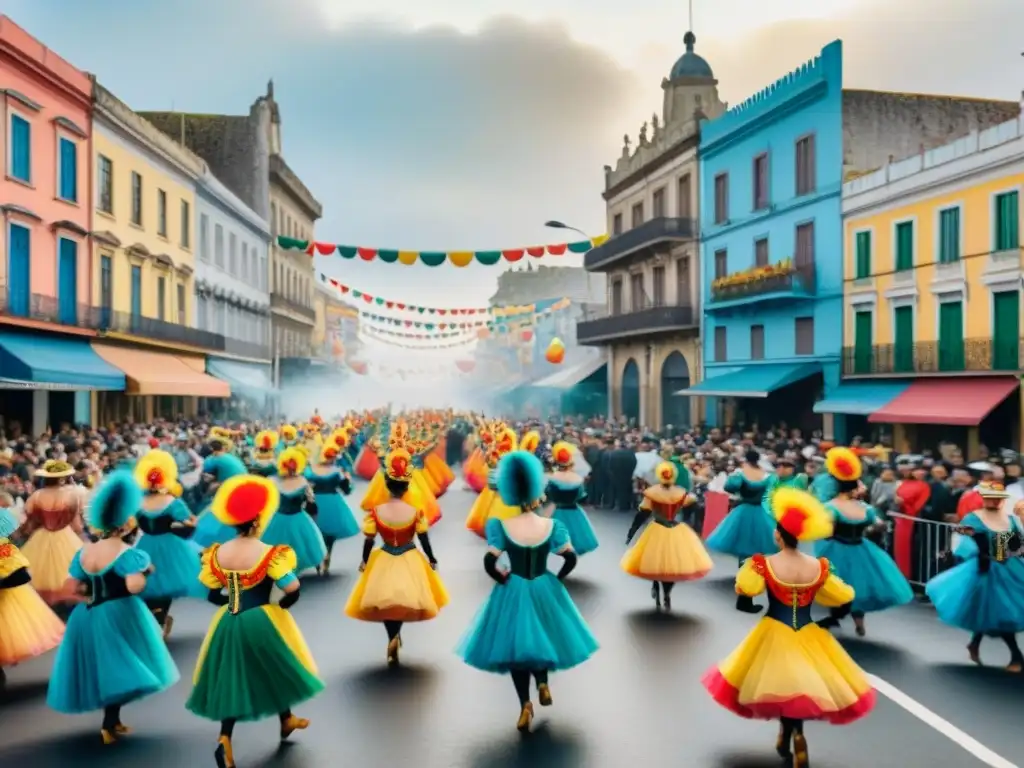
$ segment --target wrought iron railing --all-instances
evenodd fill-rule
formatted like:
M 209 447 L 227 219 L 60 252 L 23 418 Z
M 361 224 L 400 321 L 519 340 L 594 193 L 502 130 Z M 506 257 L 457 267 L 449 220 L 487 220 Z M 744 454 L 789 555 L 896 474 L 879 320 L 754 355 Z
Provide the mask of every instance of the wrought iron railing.
M 616 337 L 667 332 L 688 328 L 698 328 L 700 320 L 700 314 L 697 308 L 690 304 L 675 305 L 664 303 L 644 302 L 644 306 L 624 312 L 617 312 L 607 309 L 602 312 L 589 313 L 577 325 L 577 342 L 583 344 L 594 343 Z
M 726 301 L 760 296 L 768 294 L 789 292 L 807 294 L 813 294 L 816 290 L 816 266 L 812 263 L 795 266 L 788 273 L 772 275 L 738 284 L 717 287 L 713 286 L 711 291 L 712 297 L 715 301 Z
M 691 218 L 657 217 L 629 230 L 613 236 L 603 244 L 587 252 L 584 258 L 584 265 L 587 270 L 596 271 L 609 267 L 612 263 L 636 251 L 664 241 L 694 239 L 698 236 L 696 220 Z
M 280 293 L 275 292 L 271 294 L 271 307 L 287 309 L 310 319 L 315 319 L 315 310 L 312 308 L 288 298 Z
M 11 290 L 9 284 L 0 282 L 0 315 L 87 329 L 97 329 L 99 320 L 98 310 L 86 303 L 66 301 L 54 296 Z
M 867 375 L 932 374 L 955 373 L 1016 373 L 1021 370 L 1024 359 L 1024 341 L 1017 339 L 1004 343 L 988 338 L 972 338 L 959 343 L 921 342 L 907 345 L 889 344 L 866 346 L 848 346 L 843 349 L 843 375 L 850 376 Z

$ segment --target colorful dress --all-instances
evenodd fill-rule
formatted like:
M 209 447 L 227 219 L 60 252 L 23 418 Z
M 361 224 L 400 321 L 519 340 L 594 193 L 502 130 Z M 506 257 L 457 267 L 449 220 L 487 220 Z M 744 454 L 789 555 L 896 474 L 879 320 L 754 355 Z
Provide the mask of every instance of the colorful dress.
M 142 599 L 129 593 L 125 579 L 131 575 L 146 573 L 151 563 L 147 553 L 134 549 L 124 549 L 101 571 L 92 574 L 82 567 L 80 552 L 76 554 L 71 564 L 70 576 L 88 587 L 90 598 L 88 603 L 78 605 L 70 615 L 63 641 L 58 649 L 50 680 L 47 701 L 49 708 L 67 714 L 80 714 L 126 704 L 169 688 L 179 680 L 179 673 L 166 647 L 161 628 Z
M 856 594 L 851 610 L 855 615 L 872 612 L 910 603 L 913 599 L 913 590 L 891 557 L 877 545 L 864 537 L 865 530 L 878 522 L 877 510 L 866 505 L 866 517 L 862 520 L 850 520 L 831 502 L 824 506 L 833 515 L 834 523 L 833 535 L 828 539 L 816 543 L 816 556 L 829 560 L 834 571 L 840 574 Z
M 44 489 L 36 492 L 30 496 L 26 505 L 26 519 L 21 532 L 28 537 L 20 551 L 30 563 L 33 586 L 39 595 L 48 603 L 60 602 L 65 598 L 64 587 L 69 575 L 70 564 L 83 545 L 82 533 L 82 497 L 74 488 L 65 487 L 57 489 Z
M 570 483 L 564 480 L 553 479 L 548 482 L 545 491 L 546 499 L 555 506 L 551 518 L 561 522 L 567 529 L 574 551 L 580 556 L 595 551 L 599 545 L 596 533 L 586 513 L 580 505 L 587 496 L 582 481 L 578 483 Z
M 432 569 L 427 558 L 416 546 L 415 535 L 429 531 L 429 524 L 423 511 L 419 509 L 407 523 L 398 525 L 381 520 L 375 511 L 369 511 L 364 520 L 362 530 L 366 537 L 380 536 L 384 544 L 372 552 L 345 606 L 346 615 L 355 619 L 372 622 L 415 622 L 433 619 L 450 600 L 447 591 L 436 571 Z
M 686 524 L 677 519 L 686 502 L 687 492 L 679 486 L 659 486 L 646 488 L 634 528 L 638 527 L 645 517 L 650 517 L 650 522 L 640 537 L 621 559 L 621 569 L 631 576 L 655 582 L 671 583 L 701 579 L 712 570 L 713 563 L 698 535 Z
M 705 674 L 702 683 L 715 701 L 733 713 L 748 719 L 777 720 L 783 718 L 795 720 L 823 720 L 833 724 L 847 724 L 867 715 L 874 707 L 876 695 L 864 674 L 832 635 L 812 621 L 811 606 L 814 601 L 829 608 L 848 605 L 855 597 L 853 589 L 833 574 L 827 560 L 821 558 L 819 577 L 809 584 L 788 584 L 776 578 L 767 559 L 757 553 L 741 567 L 736 579 L 736 592 L 752 598 L 768 591 L 768 610 L 740 646 L 724 661 Z
M 505 504 L 495 489 L 495 470 L 491 469 L 488 477 L 487 487 L 479 494 L 472 507 L 466 522 L 466 527 L 482 538 L 486 538 L 486 525 L 490 519 L 505 520 L 520 514 L 520 509 Z
M 16 529 L 16 523 L 12 515 L 5 509 L 0 509 L 0 668 L 12 666 L 40 655 L 57 647 L 60 643 L 65 631 L 64 624 L 40 597 L 30 583 L 29 561 L 7 537 Z
M 228 603 L 215 614 L 200 651 L 193 677 L 193 690 L 185 706 L 196 715 L 214 721 L 234 720 L 253 721 L 280 714 L 320 693 L 324 688 L 311 654 L 291 613 L 270 601 L 273 584 L 283 588 L 296 581 L 297 560 L 294 552 L 287 546 L 267 546 L 264 555 L 252 568 L 243 571 L 223 569 L 217 562 L 218 545 L 204 553 L 200 581 L 210 590 L 227 590 Z
M 337 470 L 324 474 L 318 474 L 310 468 L 306 470 L 306 476 L 313 489 L 315 495 L 317 511 L 316 523 L 325 541 L 332 541 L 346 539 L 356 535 L 360 532 L 359 522 L 350 509 L 342 493 L 345 488 L 351 489 L 348 479 Z
M 309 486 L 304 483 L 295 488 L 288 490 L 280 488 L 280 507 L 271 519 L 261 537 L 264 543 L 272 545 L 282 545 L 292 548 L 297 559 L 296 572 L 301 573 L 306 570 L 318 567 L 322 564 L 327 554 L 326 544 L 317 524 L 307 510 L 310 506 L 315 510 L 316 506 L 308 502 L 306 493 Z
M 491 519 L 486 524 L 486 538 L 490 548 L 507 554 L 511 566 L 505 584 L 495 584 L 487 600 L 455 650 L 466 664 L 483 671 L 503 674 L 519 669 L 550 671 L 569 669 L 583 663 L 597 651 L 599 646 L 564 585 L 547 566 L 548 556 L 571 546 L 568 530 L 560 521 L 552 520 L 550 532 L 544 540 L 530 546 L 517 543 L 507 533 L 502 519 Z
M 739 471 L 727 478 L 724 492 L 740 496 L 740 503 L 731 510 L 708 538 L 706 544 L 708 549 L 735 557 L 743 560 L 756 553 L 773 552 L 777 549 L 774 537 L 776 526 L 775 521 L 764 509 L 763 502 L 769 481 L 768 477 L 758 481 L 749 480 Z
M 198 517 L 193 535 L 193 541 L 204 549 L 216 543 L 223 543 L 234 538 L 236 534 L 234 528 L 219 521 L 212 513 L 210 509 L 212 499 L 207 501 L 205 508 Z M 249 473 L 239 458 L 229 454 L 221 454 L 207 457 L 204 462 L 202 472 L 206 475 L 212 475 L 217 483 L 221 484 L 232 477 Z
M 135 547 L 149 556 L 154 570 L 147 578 L 146 586 L 141 595 L 144 599 L 172 599 L 184 597 L 204 597 L 204 592 L 198 584 L 201 548 L 195 542 L 180 536 L 178 532 L 190 535 L 192 529 L 175 529 L 173 524 L 186 522 L 192 516 L 184 502 L 174 497 L 167 505 L 159 509 L 140 509 L 136 516 L 137 526 L 143 534 Z

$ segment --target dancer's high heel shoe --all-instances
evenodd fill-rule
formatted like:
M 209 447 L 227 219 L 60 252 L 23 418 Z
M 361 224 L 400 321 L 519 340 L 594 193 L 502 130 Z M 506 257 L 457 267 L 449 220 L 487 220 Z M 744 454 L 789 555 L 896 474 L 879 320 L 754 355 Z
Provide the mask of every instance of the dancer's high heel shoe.
M 284 741 L 297 730 L 305 730 L 310 725 L 309 719 L 296 717 L 293 713 L 286 718 L 281 723 L 280 739 Z
M 522 732 L 529 730 L 530 725 L 534 717 L 534 710 L 532 702 L 528 702 L 523 705 L 517 724 L 517 729 Z
M 553 703 L 553 698 L 548 683 L 543 683 L 538 686 L 538 695 L 540 706 L 551 706 Z
M 235 768 L 231 738 L 223 735 L 218 738 L 218 745 L 215 751 L 215 758 L 218 768 Z
M 967 648 L 970 660 L 975 664 L 979 666 L 984 666 L 980 655 L 980 644 L 969 644 Z
M 387 648 L 387 662 L 389 666 L 396 666 L 400 663 L 399 656 L 399 651 L 401 647 L 401 639 L 396 636 L 389 641 Z
M 661 610 L 662 606 L 661 600 L 660 585 L 656 582 L 652 582 L 651 595 L 654 601 L 657 610 Z
M 103 728 L 101 731 L 101 738 L 104 745 L 111 745 L 117 742 L 117 738 L 116 733 L 112 729 Z
M 792 758 L 791 744 L 793 732 L 784 725 L 780 724 L 776 745 L 776 750 L 779 756 L 784 760 Z
M 809 768 L 809 759 L 808 748 L 805 736 L 801 733 L 796 733 L 793 737 L 793 768 Z

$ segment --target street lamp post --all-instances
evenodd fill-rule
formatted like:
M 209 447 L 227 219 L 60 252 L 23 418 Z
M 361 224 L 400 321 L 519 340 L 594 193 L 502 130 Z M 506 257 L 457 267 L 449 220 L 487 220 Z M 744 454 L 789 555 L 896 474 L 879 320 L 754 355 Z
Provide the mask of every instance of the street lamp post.
M 557 220 L 550 220 L 545 222 L 544 226 L 549 228 L 569 230 L 576 232 L 582 235 L 587 239 L 591 238 L 586 232 Z

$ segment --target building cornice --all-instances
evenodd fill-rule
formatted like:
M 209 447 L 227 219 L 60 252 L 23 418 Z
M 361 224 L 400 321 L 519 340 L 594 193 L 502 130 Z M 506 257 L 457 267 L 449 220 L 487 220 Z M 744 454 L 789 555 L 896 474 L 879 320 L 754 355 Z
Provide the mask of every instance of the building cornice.
M 282 156 L 273 153 L 270 157 L 270 177 L 271 183 L 275 183 L 284 190 L 295 203 L 300 206 L 313 223 L 322 217 L 322 206 L 300 179 L 290 168 Z
M 7 17 L 0 17 L 0 54 L 5 54 L 44 82 L 87 111 L 90 105 L 92 85 L 90 76 L 75 67 L 30 35 Z M 10 39 L 8 26 L 12 28 L 36 45 L 36 51 L 22 50 Z M 63 76 L 59 70 L 64 70 L 68 76 Z M 80 78 L 78 84 L 71 81 Z
M 654 157 L 624 177 L 607 187 L 602 196 L 605 201 L 609 202 L 674 160 L 690 151 L 695 153 L 700 141 L 700 130 L 695 131 L 669 147 L 662 153 Z

